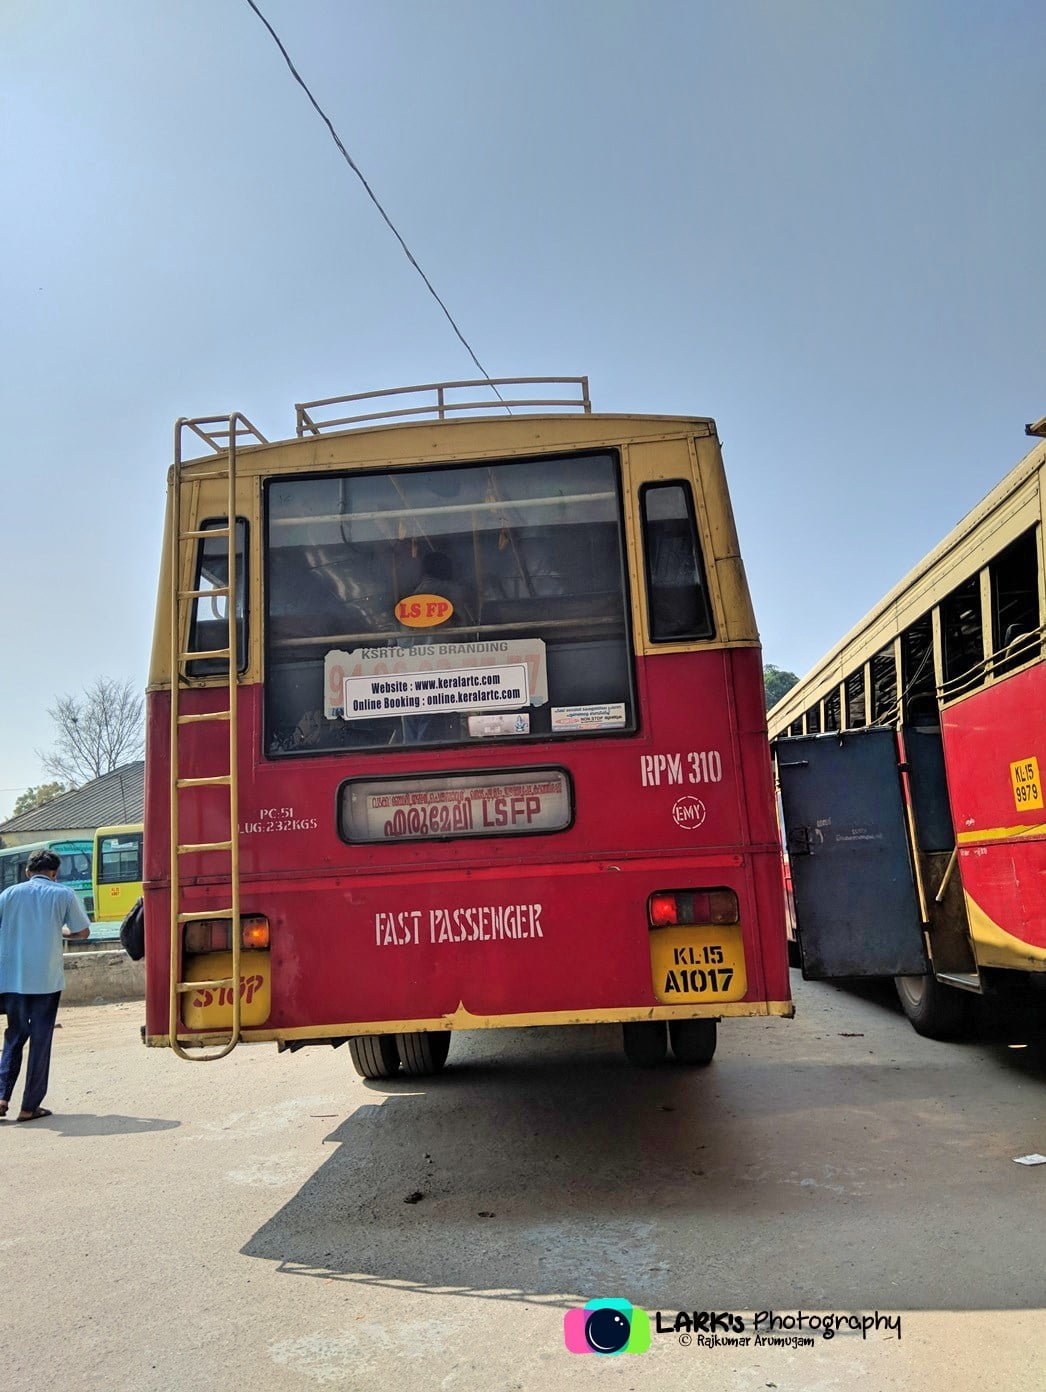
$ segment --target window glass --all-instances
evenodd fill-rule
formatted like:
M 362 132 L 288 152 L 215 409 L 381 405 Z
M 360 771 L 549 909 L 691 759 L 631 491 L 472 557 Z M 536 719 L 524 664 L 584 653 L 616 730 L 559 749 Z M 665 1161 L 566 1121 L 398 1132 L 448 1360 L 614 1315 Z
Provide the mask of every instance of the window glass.
M 824 700 L 824 732 L 832 732 L 837 731 L 841 728 L 840 719 L 840 693 L 837 686 Z
M 872 657 L 870 664 L 871 683 L 872 717 L 873 723 L 891 723 L 896 719 L 897 709 L 897 677 L 894 645 L 891 643 Z
M 806 729 L 808 734 L 814 734 L 821 733 L 821 721 L 820 704 L 818 703 L 809 709 L 806 714 Z
M 992 609 L 992 647 L 995 655 L 994 672 L 999 676 L 1038 656 L 1041 650 L 1039 586 L 1037 530 L 1033 527 L 999 554 L 989 567 Z
M 920 725 L 939 725 L 939 710 L 936 693 L 937 684 L 934 663 L 932 625 L 931 615 L 927 614 L 910 626 L 901 636 L 901 657 L 904 707 L 903 715 L 906 723 Z
M 788 732 L 789 736 L 799 736 L 803 734 L 803 722 L 801 718 L 791 723 L 789 727 Z
M 228 537 L 219 535 L 212 538 L 201 538 L 198 543 L 194 589 L 205 593 L 193 601 L 188 651 L 195 652 L 219 650 L 228 647 L 228 596 L 212 592 L 228 588 Z M 236 599 L 238 668 L 245 671 L 247 659 L 247 630 L 244 598 L 246 591 L 245 557 L 246 523 L 239 518 L 235 526 L 237 593 Z M 186 664 L 188 676 L 200 677 L 226 674 L 228 670 L 227 658 L 194 659 Z M 225 528 L 224 517 L 201 522 L 201 530 Z
M 845 684 L 847 713 L 846 718 L 846 729 L 856 729 L 866 725 L 865 696 L 865 675 L 863 666 L 848 677 Z
M 100 842 L 98 876 L 99 883 L 133 883 L 141 880 L 141 858 L 142 836 L 139 832 L 103 837 Z
M 601 733 L 635 728 L 616 458 L 607 452 L 567 458 L 273 480 L 266 491 L 267 639 L 266 688 L 267 751 L 276 755 L 341 748 L 360 750 Z
M 714 631 L 689 483 L 674 482 L 644 486 L 641 492 L 641 506 L 651 640 L 656 641 L 673 641 L 710 638 Z
M 60 853 L 60 865 L 57 877 L 58 881 L 64 883 L 87 880 L 91 879 L 91 859 L 89 854 L 81 852 Z
M 983 663 L 984 659 L 981 620 L 981 601 L 979 575 L 973 575 L 943 600 L 940 606 L 943 658 L 943 685 L 948 688 L 947 695 L 954 696 L 981 683 L 984 677 Z

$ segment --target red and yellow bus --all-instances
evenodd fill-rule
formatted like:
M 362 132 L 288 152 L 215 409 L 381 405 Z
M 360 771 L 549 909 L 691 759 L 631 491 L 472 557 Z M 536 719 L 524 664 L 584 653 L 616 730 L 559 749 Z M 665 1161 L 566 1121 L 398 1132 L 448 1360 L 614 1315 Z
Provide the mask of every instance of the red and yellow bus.
M 944 1039 L 965 1033 L 977 995 L 1025 996 L 1046 987 L 1046 757 L 1043 527 L 1046 522 L 1046 446 L 1040 444 L 770 712 L 795 894 L 797 935 L 805 975 L 811 978 L 893 976 L 904 1011 L 919 1032 Z M 1041 421 L 1028 433 L 1046 434 Z
M 287 1047 L 345 1042 L 364 1077 L 439 1071 L 454 1030 L 619 1021 L 631 1061 L 708 1063 L 721 1017 L 791 1015 L 774 801 L 766 735 L 760 652 L 714 422 L 701 418 L 592 414 L 585 379 L 570 379 L 577 396 L 476 403 L 477 382 L 374 393 L 299 406 L 297 437 L 269 444 L 242 415 L 178 423 L 148 700 L 144 889 L 148 1044 L 229 1049 L 239 1038 Z M 182 440 L 203 442 L 204 458 L 182 459 Z

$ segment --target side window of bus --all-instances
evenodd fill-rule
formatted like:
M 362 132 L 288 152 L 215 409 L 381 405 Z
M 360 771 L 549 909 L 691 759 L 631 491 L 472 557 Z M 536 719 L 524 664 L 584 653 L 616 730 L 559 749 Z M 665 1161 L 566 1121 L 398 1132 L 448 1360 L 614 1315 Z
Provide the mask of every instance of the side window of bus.
M 995 656 L 994 675 L 1002 675 L 1038 656 L 1041 649 L 1037 530 L 1032 528 L 1003 550 L 989 565 L 992 614 L 992 649 Z
M 939 725 L 940 721 L 936 692 L 937 685 L 934 663 L 932 623 L 931 616 L 927 614 L 910 626 L 901 636 L 903 716 L 905 723 L 915 725 Z
M 836 686 L 824 700 L 824 732 L 834 732 L 840 730 L 841 726 L 840 715 L 840 689 Z
M 892 643 L 872 656 L 870 667 L 871 679 L 871 715 L 873 724 L 892 723 L 896 717 L 898 700 L 897 674 L 894 647 Z
M 866 725 L 865 694 L 865 673 L 863 665 L 846 680 L 846 729 L 856 729 Z
M 133 883 L 141 880 L 141 857 L 142 835 L 131 833 L 121 836 L 103 837 L 100 844 L 98 881 L 103 884 L 116 883 Z
M 811 707 L 806 714 L 806 729 L 808 734 L 817 734 L 821 733 L 821 721 L 820 704 L 818 703 Z
M 801 718 L 793 722 L 792 722 L 788 729 L 788 736 L 801 736 L 803 733 L 803 722 Z
M 984 681 L 981 600 L 979 575 L 975 574 L 957 588 L 940 603 L 943 658 L 943 685 L 948 696 L 956 696 Z
M 640 494 L 651 640 L 657 642 L 712 638 L 714 629 L 689 483 L 676 482 L 643 485 Z
M 204 652 L 225 649 L 228 644 L 228 596 L 219 592 L 228 588 L 228 539 L 224 534 L 199 539 L 193 589 L 204 592 L 193 601 L 187 652 Z M 247 627 L 244 597 L 247 591 L 246 557 L 246 521 L 237 518 L 235 529 L 236 551 L 236 602 L 238 671 L 245 671 L 247 663 Z M 193 677 L 222 676 L 228 671 L 226 658 L 206 658 L 189 661 L 186 674 Z M 205 520 L 200 525 L 201 530 L 224 529 L 226 522 L 225 517 Z

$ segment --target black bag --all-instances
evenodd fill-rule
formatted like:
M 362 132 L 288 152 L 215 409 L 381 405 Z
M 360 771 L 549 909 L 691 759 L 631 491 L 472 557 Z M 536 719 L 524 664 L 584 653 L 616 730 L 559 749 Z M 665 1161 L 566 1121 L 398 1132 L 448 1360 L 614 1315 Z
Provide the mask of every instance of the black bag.
M 139 898 L 122 921 L 119 936 L 122 946 L 132 960 L 136 961 L 143 960 L 145 953 L 145 933 L 143 899 Z

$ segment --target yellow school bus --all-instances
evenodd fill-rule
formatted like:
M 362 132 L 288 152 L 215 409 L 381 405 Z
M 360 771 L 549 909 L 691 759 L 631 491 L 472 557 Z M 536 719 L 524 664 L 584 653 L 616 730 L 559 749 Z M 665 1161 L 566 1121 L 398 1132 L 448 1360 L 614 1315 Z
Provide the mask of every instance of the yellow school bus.
M 142 859 L 143 823 L 100 827 L 95 831 L 93 860 L 94 917 L 97 922 L 121 921 L 142 893 Z

